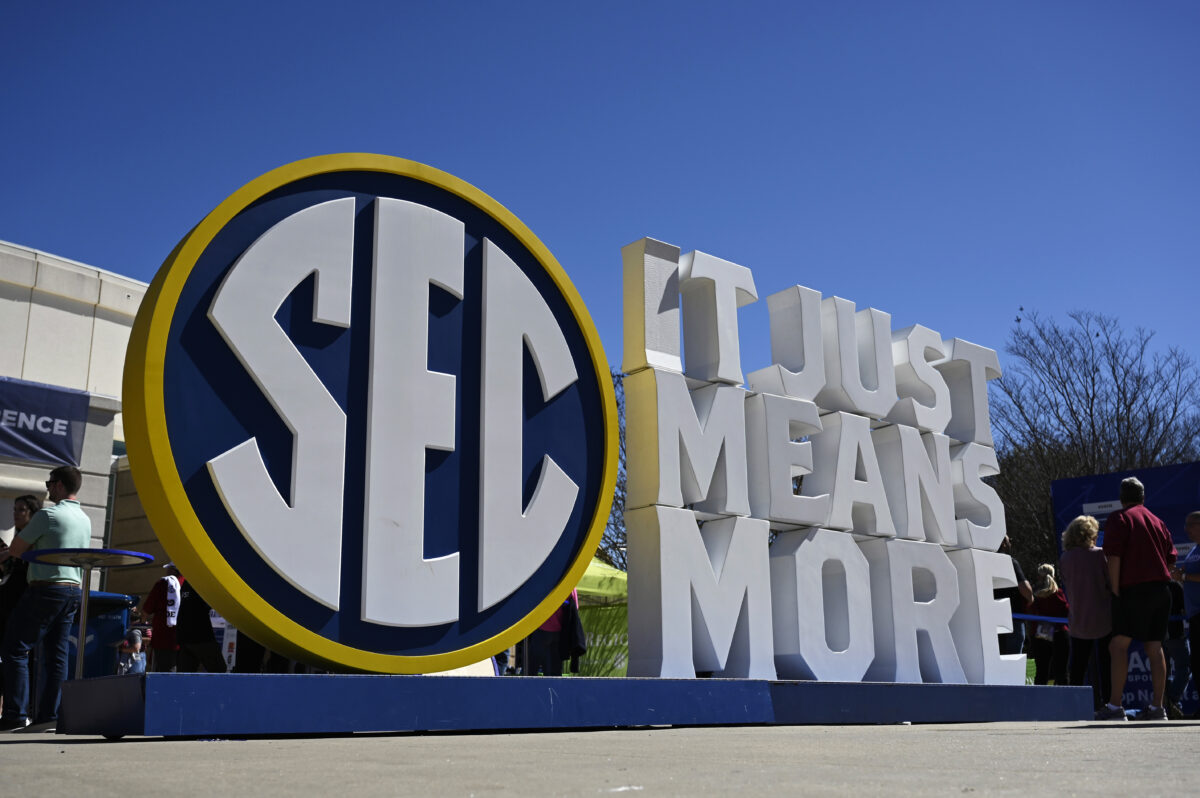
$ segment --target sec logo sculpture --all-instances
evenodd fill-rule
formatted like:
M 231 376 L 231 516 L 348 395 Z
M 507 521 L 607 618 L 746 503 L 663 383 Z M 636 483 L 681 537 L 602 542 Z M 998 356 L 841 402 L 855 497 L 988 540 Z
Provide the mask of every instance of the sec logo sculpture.
M 154 279 L 134 325 L 125 368 L 125 422 L 131 468 L 148 517 L 169 555 L 221 615 L 268 647 L 334 668 L 386 673 L 442 671 L 483 659 L 526 635 L 548 617 L 583 574 L 608 518 L 615 479 L 617 421 L 607 361 L 588 312 L 560 265 L 527 227 L 493 199 L 453 176 L 411 161 L 378 155 L 345 154 L 312 158 L 281 167 L 249 183 L 217 207 L 181 241 Z

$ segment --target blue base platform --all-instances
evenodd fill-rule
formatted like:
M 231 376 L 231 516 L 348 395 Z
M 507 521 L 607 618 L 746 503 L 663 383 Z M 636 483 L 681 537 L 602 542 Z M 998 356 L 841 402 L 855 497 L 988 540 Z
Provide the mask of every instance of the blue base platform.
M 1053 687 L 805 682 L 710 679 L 650 679 L 315 675 L 273 675 L 153 673 L 65 682 L 58 733 L 106 736 L 222 737 L 343 734 L 357 732 L 407 732 L 611 728 L 670 725 L 684 726 L 921 723 L 1084 720 L 1092 717 L 1092 689 L 1083 687 Z

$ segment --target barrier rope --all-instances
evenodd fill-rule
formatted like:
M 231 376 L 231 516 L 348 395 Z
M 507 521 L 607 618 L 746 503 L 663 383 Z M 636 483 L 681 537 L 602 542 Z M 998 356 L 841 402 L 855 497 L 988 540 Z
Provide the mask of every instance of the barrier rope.
M 1058 624 L 1067 624 L 1068 620 L 1066 617 L 1055 617 L 1032 615 L 1021 613 L 1012 613 L 1013 620 L 1020 620 L 1040 622 L 1048 622 Z M 1168 621 L 1183 621 L 1187 618 L 1182 615 L 1170 615 Z

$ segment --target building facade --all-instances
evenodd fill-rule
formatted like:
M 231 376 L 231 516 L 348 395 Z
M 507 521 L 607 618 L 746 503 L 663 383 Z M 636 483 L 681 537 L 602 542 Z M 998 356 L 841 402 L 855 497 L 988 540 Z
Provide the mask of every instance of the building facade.
M 86 392 L 86 418 L 78 465 L 84 477 L 79 499 L 92 522 L 94 547 L 104 545 L 110 522 L 114 442 L 120 452 L 124 437 L 120 418 L 123 363 L 133 320 L 147 287 L 143 282 L 0 240 L 0 374 L 12 387 L 42 390 L 45 394 Z M 10 453 L 0 457 L 0 535 L 10 541 L 12 499 L 26 493 L 45 497 L 44 480 L 49 469 L 60 463 Z

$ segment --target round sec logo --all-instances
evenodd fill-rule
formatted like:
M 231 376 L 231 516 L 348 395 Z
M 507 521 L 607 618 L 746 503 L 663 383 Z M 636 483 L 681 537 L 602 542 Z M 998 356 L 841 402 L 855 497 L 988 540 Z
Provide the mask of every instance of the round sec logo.
M 572 284 L 548 250 L 516 217 L 478 189 L 432 167 L 381 155 L 343 154 L 307 159 L 273 170 L 231 195 L 183 239 L 154 278 L 133 327 L 125 369 L 125 423 L 131 468 L 148 516 L 168 554 L 217 610 L 248 635 L 279 651 L 342 669 L 389 673 L 442 671 L 483 659 L 531 632 L 554 611 L 586 569 L 607 521 L 615 479 L 617 422 L 608 365 L 592 321 Z

